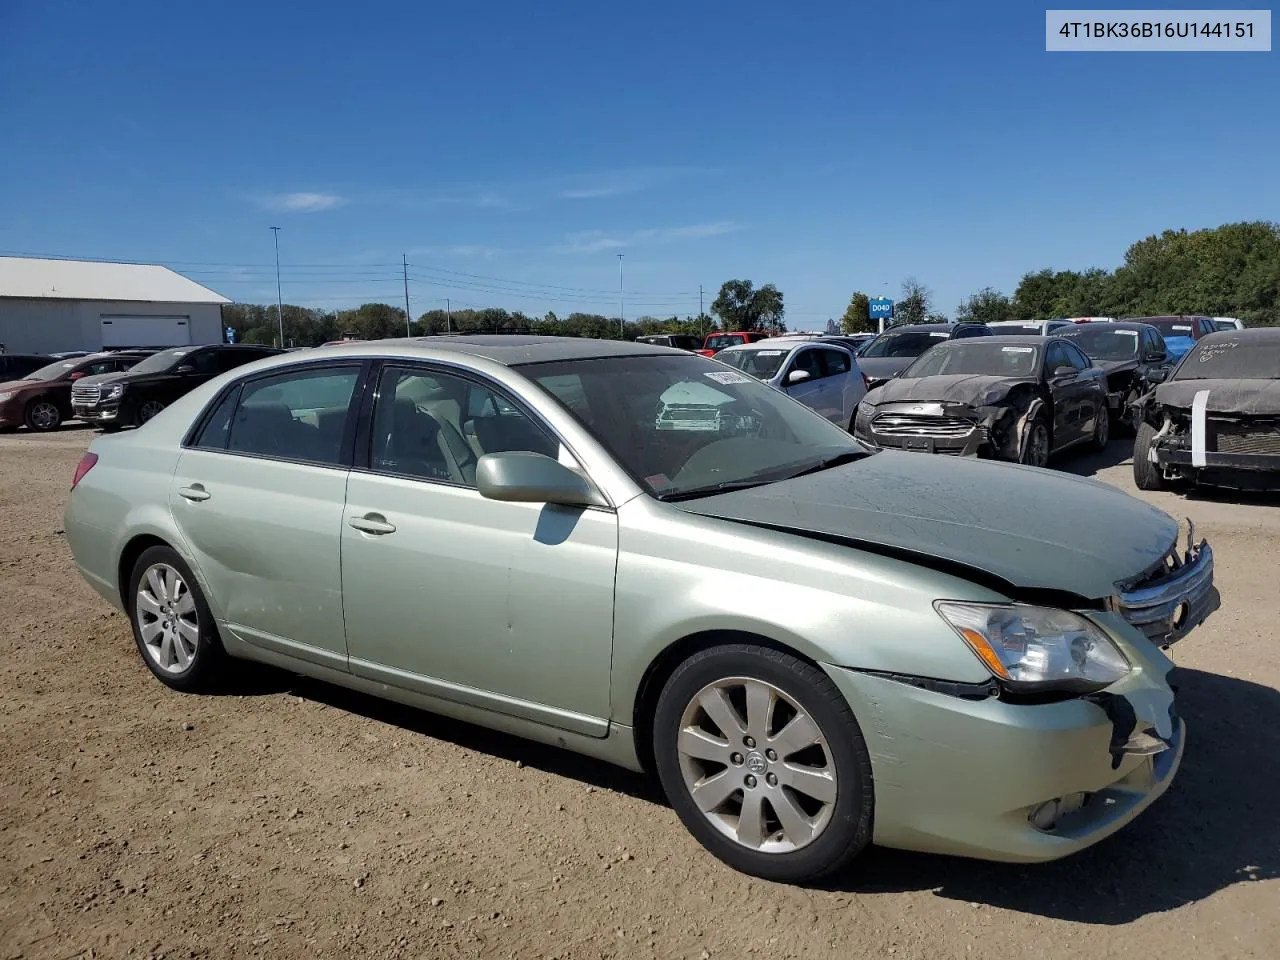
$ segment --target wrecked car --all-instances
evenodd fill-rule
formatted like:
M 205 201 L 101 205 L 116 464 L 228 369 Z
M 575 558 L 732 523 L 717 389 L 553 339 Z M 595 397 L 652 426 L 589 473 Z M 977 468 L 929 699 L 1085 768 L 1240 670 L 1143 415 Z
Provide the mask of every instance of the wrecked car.
M 804 882 L 840 869 L 870 844 L 1020 862 L 1055 860 L 1095 844 L 1135 818 L 1170 787 L 1186 743 L 1163 646 L 1182 638 L 1212 612 L 1213 551 L 1195 538 L 1184 552 L 1176 521 L 1110 485 L 1042 471 L 873 450 L 799 402 L 718 362 L 676 349 L 615 341 L 506 335 L 380 340 L 276 356 L 234 369 L 186 394 L 138 430 L 95 438 L 73 475 L 63 527 L 78 571 L 130 624 L 140 663 L 162 684 L 194 694 L 259 662 L 655 775 L 681 820 L 712 853 L 741 870 L 777 881 Z M 695 409 L 696 430 L 666 430 L 665 406 Z
M 1114 322 L 1102 324 L 1075 325 L 1056 334 L 1068 339 L 1085 353 L 1106 375 L 1108 406 L 1112 421 L 1132 431 L 1136 429 L 1135 403 L 1168 377 L 1175 363 L 1159 330 L 1150 324 L 1131 322 Z
M 1055 337 L 998 336 L 939 344 L 920 357 L 897 378 L 868 393 L 855 414 L 854 435 L 875 447 L 1003 460 L 1044 467 L 1052 454 L 1084 442 L 1103 450 L 1109 441 L 1110 422 L 1105 372 L 1069 341 Z
M 1158 490 L 1180 481 L 1248 490 L 1280 490 L 1280 328 L 1217 331 L 1202 338 L 1180 362 L 1169 379 L 1143 398 L 1137 408 L 1140 419 L 1133 449 L 1133 478 L 1140 489 Z

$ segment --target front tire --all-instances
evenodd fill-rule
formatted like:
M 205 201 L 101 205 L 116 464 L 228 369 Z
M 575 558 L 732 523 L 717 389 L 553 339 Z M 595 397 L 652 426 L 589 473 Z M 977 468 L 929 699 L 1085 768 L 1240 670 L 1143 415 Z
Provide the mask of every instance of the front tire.
M 1166 483 L 1158 465 L 1149 460 L 1149 453 L 1157 431 L 1151 424 L 1143 420 L 1138 425 L 1135 437 L 1132 459 L 1134 481 L 1138 489 L 1146 491 L 1157 491 L 1166 488 Z
M 136 644 L 145 664 L 155 677 L 171 688 L 185 692 L 202 692 L 214 689 L 221 679 L 226 659 L 211 611 L 190 568 L 177 552 L 167 546 L 155 546 L 144 551 L 135 564 L 129 581 L 128 610 Z
M 870 841 L 874 798 L 872 773 L 867 746 L 848 703 L 825 672 L 791 654 L 752 644 L 730 644 L 699 652 L 680 665 L 664 685 L 655 714 L 653 736 L 655 762 L 665 793 L 687 829 L 712 855 L 741 872 L 777 882 L 808 882 L 837 871 L 852 861 Z
M 1105 400 L 1100 404 L 1095 421 L 1095 429 L 1091 441 L 1093 448 L 1100 452 L 1105 451 L 1110 441 L 1110 421 L 1109 408 Z
M 52 403 L 47 400 L 35 400 L 26 409 L 24 419 L 29 429 L 38 432 L 48 432 L 56 429 L 62 424 L 62 415 L 56 404 Z
M 1048 466 L 1051 447 L 1051 438 L 1047 420 L 1041 415 L 1037 415 L 1030 425 L 1026 443 L 1018 461 L 1023 464 L 1043 468 Z
M 159 400 L 149 400 L 142 403 L 138 410 L 136 421 L 137 425 L 141 426 L 160 413 L 167 405 Z

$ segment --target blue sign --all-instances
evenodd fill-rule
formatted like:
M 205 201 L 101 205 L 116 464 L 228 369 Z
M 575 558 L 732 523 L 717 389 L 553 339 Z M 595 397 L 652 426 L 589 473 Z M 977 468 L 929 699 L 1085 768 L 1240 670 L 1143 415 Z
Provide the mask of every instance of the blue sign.
M 236 343 L 236 334 L 234 328 L 229 326 L 225 328 L 226 342 L 232 344 Z
M 887 298 L 871 298 L 869 301 L 869 319 L 890 319 L 893 317 L 894 301 Z

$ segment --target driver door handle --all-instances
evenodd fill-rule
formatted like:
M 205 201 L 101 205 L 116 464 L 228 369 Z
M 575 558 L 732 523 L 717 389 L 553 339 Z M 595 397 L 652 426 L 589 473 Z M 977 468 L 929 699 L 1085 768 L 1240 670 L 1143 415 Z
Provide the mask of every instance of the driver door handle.
M 349 526 L 364 533 L 375 535 L 383 535 L 394 533 L 397 529 L 395 525 L 387 521 L 381 514 L 370 513 L 363 516 L 352 517 L 348 521 Z
M 201 484 L 196 483 L 189 486 L 179 488 L 177 492 L 184 498 L 190 501 L 197 502 L 207 501 L 211 498 L 211 494 L 205 490 Z

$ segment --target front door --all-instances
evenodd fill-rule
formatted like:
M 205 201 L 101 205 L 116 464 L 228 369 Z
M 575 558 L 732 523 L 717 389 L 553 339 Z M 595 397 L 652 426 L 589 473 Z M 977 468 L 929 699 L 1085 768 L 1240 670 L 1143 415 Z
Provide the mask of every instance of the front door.
M 345 671 L 347 655 L 343 624 L 340 567 L 340 535 L 348 469 L 345 465 L 353 417 L 348 414 L 360 378 L 361 364 L 349 362 L 254 378 L 225 396 L 192 445 L 182 453 L 171 483 L 170 507 L 189 554 L 209 591 L 211 604 L 224 627 L 242 641 Z
M 387 365 L 380 377 L 368 435 L 358 446 L 342 524 L 342 583 L 351 672 L 388 684 L 589 735 L 605 736 L 607 727 L 618 528 L 613 511 L 486 500 L 475 488 L 475 462 L 486 452 L 531 451 L 565 459 L 559 443 L 541 423 L 489 383 L 428 367 Z
M 782 381 L 786 393 L 790 396 L 827 417 L 827 407 L 824 396 L 826 387 L 818 351 L 812 348 L 801 348 L 791 357 Z M 808 379 L 792 384 L 787 382 L 792 372 L 797 370 L 808 373 Z

